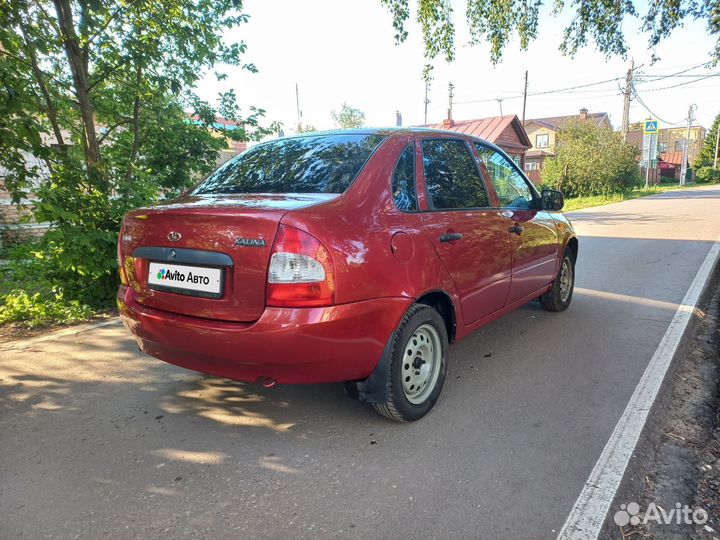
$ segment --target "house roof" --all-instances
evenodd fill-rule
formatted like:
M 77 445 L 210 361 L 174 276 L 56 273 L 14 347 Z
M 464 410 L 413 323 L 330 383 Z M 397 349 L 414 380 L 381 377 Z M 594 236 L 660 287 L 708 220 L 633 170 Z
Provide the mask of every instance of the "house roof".
M 580 119 L 579 113 L 574 115 L 570 115 L 529 119 L 524 124 L 535 123 L 556 131 L 560 131 L 562 128 L 564 123 L 571 119 Z M 599 112 L 595 113 L 587 113 L 587 119 L 593 119 L 599 125 L 603 120 L 607 118 L 609 123 L 609 118 L 607 112 Z
M 508 128 L 513 129 L 517 136 L 518 142 L 512 146 L 523 148 L 530 148 L 532 145 L 527 134 L 516 115 L 501 116 L 468 120 L 454 121 L 452 124 L 446 121 L 442 123 L 433 124 L 429 124 L 425 127 L 436 129 L 456 131 L 481 138 L 493 143 L 501 145 L 511 145 L 506 141 L 499 141 L 499 139 Z
M 673 152 L 667 152 L 661 153 L 660 157 L 661 161 L 672 164 L 680 166 L 682 165 L 683 157 L 683 151 L 675 151 Z

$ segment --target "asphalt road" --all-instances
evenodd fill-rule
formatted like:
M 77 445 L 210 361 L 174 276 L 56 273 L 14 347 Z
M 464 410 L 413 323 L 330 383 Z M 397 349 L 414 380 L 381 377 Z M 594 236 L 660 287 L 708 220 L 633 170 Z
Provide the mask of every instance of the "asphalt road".
M 418 423 L 398 426 L 375 415 L 369 407 L 344 397 L 342 385 L 279 387 L 271 390 L 189 372 L 142 355 L 119 323 L 51 340 L 0 344 L 0 537 L 184 538 L 263 537 L 323 538 L 332 537 L 383 538 L 550 538 L 558 532 L 700 265 L 720 231 L 720 188 L 678 191 L 571 214 L 581 239 L 575 296 L 570 310 L 560 314 L 545 313 L 535 303 L 512 313 L 451 348 L 449 378 L 435 411 Z

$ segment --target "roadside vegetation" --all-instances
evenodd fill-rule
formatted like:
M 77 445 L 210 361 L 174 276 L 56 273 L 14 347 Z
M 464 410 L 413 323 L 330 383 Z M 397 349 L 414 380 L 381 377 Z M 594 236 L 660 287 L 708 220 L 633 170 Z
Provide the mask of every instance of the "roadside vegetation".
M 563 191 L 567 197 L 607 196 L 628 191 L 640 186 L 642 182 L 637 162 L 639 151 L 632 145 L 624 142 L 622 134 L 600 126 L 591 120 L 571 119 L 564 125 L 554 149 L 555 157 L 546 161 L 546 165 L 542 172 L 542 181 L 545 186 Z
M 696 170 L 696 177 L 699 182 L 720 182 L 720 164 L 716 158 L 718 149 L 717 140 L 718 134 L 720 127 L 720 113 L 715 118 L 711 128 L 708 132 L 702 149 L 695 161 L 694 166 Z
M 16 202 L 33 198 L 35 221 L 52 223 L 52 229 L 41 239 L 26 243 L 9 254 L 10 262 L 0 268 L 0 324 L 19 320 L 31 326 L 51 321 L 67 323 L 88 317 L 96 310 L 113 305 L 118 282 L 115 254 L 120 221 L 127 211 L 183 191 L 214 168 L 220 150 L 227 147 L 227 140 L 251 140 L 276 132 L 279 125 L 262 126 L 264 111 L 253 107 L 242 112 L 233 89 L 219 94 L 217 107 L 199 98 L 194 88 L 205 72 L 223 79 L 222 66 L 256 72 L 254 64 L 244 62 L 245 43 L 226 43 L 223 38 L 248 20 L 239 1 L 158 0 L 153 2 L 85 2 L 73 0 L 31 2 L 9 2 L 0 11 L 0 158 L 4 187 Z M 232 130 L 215 123 L 218 115 L 233 122 Z
M 671 183 L 663 183 L 646 189 L 642 187 L 604 195 L 597 195 L 581 197 L 565 198 L 565 206 L 563 210 L 568 212 L 592 207 L 616 203 L 679 189 L 686 189 L 700 186 L 702 184 L 680 186 L 678 182 Z
M 542 174 L 542 186 L 562 190 L 566 197 L 565 210 L 570 211 L 618 202 L 656 194 L 682 187 L 687 188 L 708 183 L 720 182 L 720 169 L 714 167 L 714 157 L 716 136 L 720 118 L 718 114 L 694 165 L 697 184 L 682 186 L 674 179 L 665 179 L 659 184 L 646 188 L 638 166 L 639 151 L 633 146 L 624 142 L 621 134 L 598 126 L 593 122 L 572 119 L 565 126 L 559 137 L 555 152 L 555 158 L 548 160 Z

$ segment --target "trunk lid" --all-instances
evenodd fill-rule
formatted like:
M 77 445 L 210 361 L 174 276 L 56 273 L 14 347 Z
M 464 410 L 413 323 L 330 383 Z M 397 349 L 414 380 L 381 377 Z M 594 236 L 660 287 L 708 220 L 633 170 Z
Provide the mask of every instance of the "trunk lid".
M 265 309 L 267 270 L 273 242 L 281 219 L 288 211 L 326 202 L 338 196 L 334 195 L 295 194 L 271 195 L 252 195 L 210 196 L 189 196 L 148 209 L 133 211 L 125 218 L 120 245 L 121 257 L 134 256 L 131 268 L 125 263 L 129 281 L 138 302 L 149 307 L 185 315 L 228 321 L 251 322 L 257 320 Z M 170 265 L 170 269 L 183 267 L 220 268 L 222 293 L 217 298 L 187 290 L 158 290 L 156 285 L 149 284 L 149 273 L 152 262 L 154 274 L 162 263 Z

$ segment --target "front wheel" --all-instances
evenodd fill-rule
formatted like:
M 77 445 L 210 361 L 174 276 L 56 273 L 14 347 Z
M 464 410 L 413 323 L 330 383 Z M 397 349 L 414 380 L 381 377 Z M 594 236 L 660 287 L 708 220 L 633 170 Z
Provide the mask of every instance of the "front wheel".
M 448 345 L 447 331 L 443 319 L 435 309 L 423 304 L 416 304 L 410 308 L 403 318 L 392 339 L 390 358 L 386 380 L 388 385 L 388 400 L 384 403 L 373 403 L 374 409 L 380 414 L 390 419 L 404 422 L 418 420 L 427 414 L 434 406 L 442 389 L 447 371 L 446 356 Z
M 575 272 L 575 260 L 573 252 L 566 248 L 560 270 L 549 291 L 540 297 L 541 304 L 545 310 L 553 312 L 558 312 L 566 310 L 570 304 L 574 290 Z

